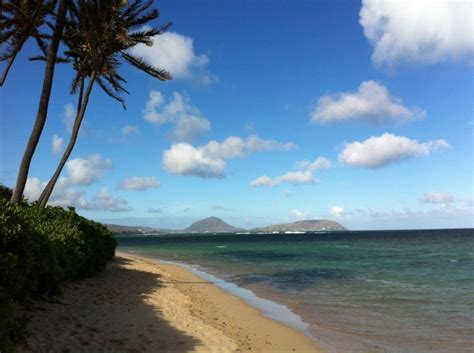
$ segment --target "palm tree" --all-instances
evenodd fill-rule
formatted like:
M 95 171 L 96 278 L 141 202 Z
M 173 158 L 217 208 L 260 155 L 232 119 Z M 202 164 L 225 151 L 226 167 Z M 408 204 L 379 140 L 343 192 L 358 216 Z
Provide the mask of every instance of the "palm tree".
M 48 38 L 51 36 L 39 32 L 40 27 L 44 25 L 46 20 L 46 16 L 52 12 L 54 8 L 54 2 L 41 0 L 11 0 L 1 4 L 0 15 L 0 41 L 3 47 L 0 56 L 0 61 L 7 61 L 6 66 L 0 78 L 0 86 L 3 86 L 9 71 L 17 55 L 21 50 L 26 41 L 31 37 L 35 38 L 40 48 L 45 48 L 44 39 Z
M 40 138 L 47 116 L 49 104 L 58 49 L 62 35 L 66 17 L 68 0 L 59 0 L 58 11 L 57 9 L 56 20 L 50 42 L 48 47 L 42 47 L 46 52 L 46 62 L 42 89 L 36 118 L 35 123 L 26 147 L 20 166 L 14 191 L 10 203 L 16 203 L 21 200 L 26 183 L 30 165 L 33 156 Z
M 162 81 L 171 79 L 170 74 L 147 63 L 140 57 L 130 54 L 129 49 L 140 43 L 152 46 L 153 36 L 161 34 L 172 24 L 159 28 L 153 28 L 143 27 L 150 21 L 159 17 L 159 13 L 157 9 L 150 10 L 153 0 L 144 2 L 137 0 L 129 5 L 120 0 L 92 0 L 90 1 L 79 1 L 79 6 L 71 5 L 71 17 L 67 22 L 64 42 L 67 47 L 65 54 L 72 63 L 76 73 L 71 85 L 71 93 L 75 93 L 79 90 L 78 109 L 69 143 L 54 174 L 43 191 L 38 201 L 41 206 L 46 206 L 59 176 L 75 145 L 88 103 L 90 94 L 95 83 L 108 95 L 121 103 L 125 107 L 125 101 L 120 94 L 129 92 L 122 86 L 127 82 L 117 71 L 124 60 L 136 68 Z M 86 80 L 88 80 L 87 86 L 84 90 Z

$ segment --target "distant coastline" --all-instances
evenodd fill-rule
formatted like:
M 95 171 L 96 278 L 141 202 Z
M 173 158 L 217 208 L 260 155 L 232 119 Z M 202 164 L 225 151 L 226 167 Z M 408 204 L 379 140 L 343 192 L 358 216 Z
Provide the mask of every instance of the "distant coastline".
M 135 226 L 127 226 L 112 224 L 105 224 L 109 230 L 115 234 L 129 234 L 144 235 L 177 234 L 200 234 L 213 233 L 220 234 L 224 233 L 247 234 L 263 233 L 266 234 L 277 234 L 281 233 L 292 234 L 303 234 L 307 232 L 323 232 L 346 231 L 347 229 L 337 222 L 330 220 L 304 220 L 291 223 L 282 223 L 251 229 L 245 229 L 234 226 L 217 217 L 209 217 L 195 222 L 185 229 L 180 230 L 176 230 L 153 227 Z

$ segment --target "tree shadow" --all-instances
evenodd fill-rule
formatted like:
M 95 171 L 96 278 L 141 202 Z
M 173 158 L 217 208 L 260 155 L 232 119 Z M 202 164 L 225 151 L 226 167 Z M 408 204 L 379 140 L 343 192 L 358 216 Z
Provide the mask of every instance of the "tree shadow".
M 152 293 L 165 285 L 159 274 L 127 268 L 130 261 L 118 256 L 101 275 L 81 281 L 68 283 L 64 291 L 64 295 L 59 303 L 34 302 L 30 313 L 32 318 L 29 328 L 31 334 L 24 346 L 19 348 L 18 352 L 124 352 L 128 353 L 149 352 L 189 352 L 201 344 L 199 340 L 172 326 L 163 316 L 162 312 L 148 302 Z

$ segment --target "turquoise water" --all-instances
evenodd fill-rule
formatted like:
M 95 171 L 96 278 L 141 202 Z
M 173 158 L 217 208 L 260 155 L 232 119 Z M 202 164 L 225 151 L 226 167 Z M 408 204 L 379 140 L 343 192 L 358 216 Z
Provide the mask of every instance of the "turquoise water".
M 182 235 L 146 237 L 128 236 L 118 238 L 120 251 L 132 251 L 141 255 L 191 264 L 220 278 L 251 290 L 261 297 L 286 305 L 310 325 L 310 333 L 334 352 L 401 352 L 405 353 L 438 352 L 474 352 L 474 230 L 399 231 L 379 232 L 347 232 L 334 234 L 274 235 Z

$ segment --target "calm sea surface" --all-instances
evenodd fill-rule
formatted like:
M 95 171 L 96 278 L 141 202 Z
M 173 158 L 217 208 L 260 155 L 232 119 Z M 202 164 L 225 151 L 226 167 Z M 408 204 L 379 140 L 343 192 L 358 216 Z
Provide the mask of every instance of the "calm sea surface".
M 150 257 L 187 263 L 227 281 L 249 289 L 261 297 L 273 300 L 290 308 L 310 325 L 310 333 L 334 352 L 392 352 L 417 353 L 426 352 L 453 353 L 474 352 L 474 230 L 459 230 L 345 232 L 332 234 L 228 235 L 123 236 L 118 238 L 119 249 Z

